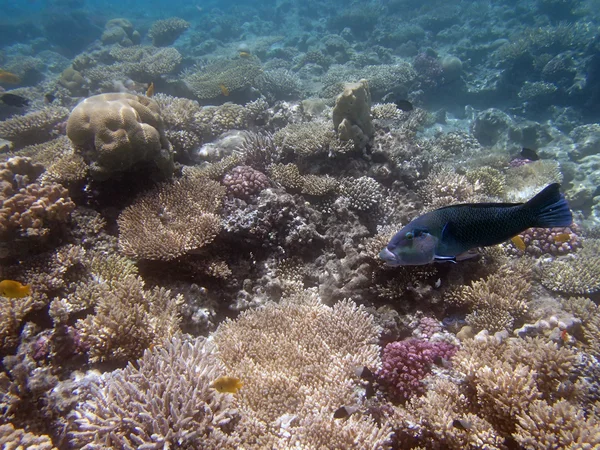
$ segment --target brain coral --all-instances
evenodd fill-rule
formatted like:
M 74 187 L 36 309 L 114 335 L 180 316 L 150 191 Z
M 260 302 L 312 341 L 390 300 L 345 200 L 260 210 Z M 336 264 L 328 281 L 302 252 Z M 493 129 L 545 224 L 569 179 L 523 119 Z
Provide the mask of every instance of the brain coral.
M 67 134 L 72 143 L 90 166 L 90 172 L 96 179 L 108 179 L 116 172 L 124 171 L 141 162 L 154 162 L 161 176 L 169 176 L 173 169 L 171 146 L 165 136 L 159 106 L 152 100 L 143 96 L 121 93 L 111 93 L 89 97 L 77 105 L 70 114 L 67 124 Z

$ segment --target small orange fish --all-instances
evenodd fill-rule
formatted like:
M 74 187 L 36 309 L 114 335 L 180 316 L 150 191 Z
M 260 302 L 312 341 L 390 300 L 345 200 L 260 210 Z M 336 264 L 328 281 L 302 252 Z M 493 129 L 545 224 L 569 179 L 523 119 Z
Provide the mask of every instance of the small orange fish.
M 571 236 L 570 233 L 560 233 L 554 237 L 554 240 L 555 242 L 561 244 L 570 241 Z
M 16 75 L 10 72 L 4 70 L 0 70 L 0 82 L 2 82 L 12 84 L 16 84 L 20 82 L 20 78 Z
M 566 343 L 567 342 L 569 341 L 569 335 L 567 331 L 568 330 L 562 330 L 561 335 L 561 340 Z
M 249 58 L 251 56 L 250 52 L 244 51 L 240 51 L 239 54 L 240 57 L 243 58 Z
M 216 390 L 221 393 L 230 393 L 234 394 L 238 392 L 243 386 L 242 382 L 239 378 L 227 376 L 221 376 L 214 381 L 210 386 Z
M 29 296 L 31 293 L 31 289 L 29 285 L 24 285 L 17 281 L 9 280 L 4 280 L 0 282 L 0 296 L 8 298 L 21 298 Z
M 155 83 L 151 82 L 148 87 L 146 91 L 146 95 L 147 97 L 151 97 L 154 95 L 155 89 L 154 84 Z
M 221 91 L 224 96 L 229 96 L 230 93 L 228 88 L 222 83 L 218 85 Z
M 512 242 L 518 250 L 523 251 L 525 251 L 526 247 L 526 245 L 523 239 L 518 235 L 511 238 L 511 240 Z

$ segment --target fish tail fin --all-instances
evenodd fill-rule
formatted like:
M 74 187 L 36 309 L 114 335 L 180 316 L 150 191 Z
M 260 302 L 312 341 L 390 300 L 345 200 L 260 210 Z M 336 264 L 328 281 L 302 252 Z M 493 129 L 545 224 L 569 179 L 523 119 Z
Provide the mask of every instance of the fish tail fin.
M 571 211 L 565 198 L 560 192 L 560 184 L 554 183 L 549 185 L 527 202 L 525 203 L 525 207 L 531 210 L 533 217 L 533 227 L 542 227 L 546 228 L 559 227 L 565 227 L 571 225 L 573 220 Z

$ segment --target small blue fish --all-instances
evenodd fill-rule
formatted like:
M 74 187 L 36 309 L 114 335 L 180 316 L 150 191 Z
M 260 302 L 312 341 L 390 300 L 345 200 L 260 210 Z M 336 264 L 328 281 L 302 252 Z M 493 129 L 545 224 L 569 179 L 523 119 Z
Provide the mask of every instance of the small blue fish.
M 446 261 L 455 262 L 468 257 L 471 250 L 480 247 L 496 245 L 505 241 L 531 227 L 553 228 L 570 226 L 572 222 L 572 214 L 564 197 L 559 190 L 561 186 L 557 183 L 549 185 L 526 203 L 481 203 L 453 205 L 432 211 L 415 219 L 393 236 L 387 246 L 380 252 L 379 257 L 389 266 L 412 265 L 419 265 Z

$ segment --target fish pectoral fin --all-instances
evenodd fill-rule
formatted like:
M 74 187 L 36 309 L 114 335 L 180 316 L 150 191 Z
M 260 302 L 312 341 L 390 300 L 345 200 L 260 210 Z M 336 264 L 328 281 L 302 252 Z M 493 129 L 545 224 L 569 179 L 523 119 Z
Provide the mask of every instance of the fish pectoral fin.
M 456 263 L 456 257 L 454 256 L 448 256 L 434 255 L 434 256 L 433 260 L 437 262 L 449 262 Z
M 442 230 L 440 241 L 445 243 L 454 242 L 455 240 L 455 236 L 453 232 L 454 227 L 452 222 L 448 221 L 444 226 Z

